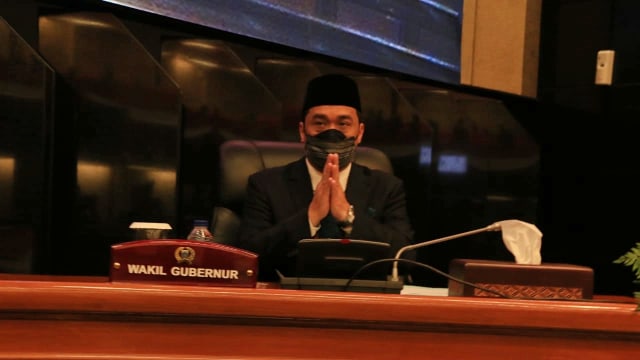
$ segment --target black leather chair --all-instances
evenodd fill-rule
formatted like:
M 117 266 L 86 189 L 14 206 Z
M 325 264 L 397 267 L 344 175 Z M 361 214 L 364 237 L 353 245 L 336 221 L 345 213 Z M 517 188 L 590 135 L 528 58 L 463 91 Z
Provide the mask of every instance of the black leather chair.
M 230 140 L 223 143 L 220 149 L 219 192 L 219 203 L 214 209 L 211 222 L 211 229 L 214 235 L 214 241 L 225 244 L 233 244 L 237 235 L 240 224 L 248 179 L 250 175 L 263 169 L 284 165 L 300 158 L 304 155 L 304 144 L 297 142 L 258 141 L 238 140 Z M 356 148 L 355 162 L 373 169 L 393 173 L 392 165 L 388 157 L 380 150 L 368 147 L 360 146 Z

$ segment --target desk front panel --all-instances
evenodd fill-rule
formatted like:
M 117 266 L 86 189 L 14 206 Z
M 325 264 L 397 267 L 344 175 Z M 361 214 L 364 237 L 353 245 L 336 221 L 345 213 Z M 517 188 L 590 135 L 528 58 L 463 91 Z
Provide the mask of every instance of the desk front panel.
M 433 356 L 440 359 L 495 358 L 609 359 L 640 354 L 640 315 L 632 303 L 509 300 L 488 298 L 464 298 L 287 290 L 262 288 L 254 289 L 237 289 L 128 283 L 111 283 L 104 279 L 86 279 L 82 281 L 66 278 L 28 279 L 0 279 L 0 359 L 101 359 L 308 358 L 328 359 L 337 358 L 422 358 Z

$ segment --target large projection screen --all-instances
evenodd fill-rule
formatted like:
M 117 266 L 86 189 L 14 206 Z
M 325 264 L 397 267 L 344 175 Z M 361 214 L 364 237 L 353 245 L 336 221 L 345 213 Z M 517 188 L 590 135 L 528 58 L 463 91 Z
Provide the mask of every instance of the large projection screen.
M 460 84 L 460 49 L 462 18 L 462 0 L 321 0 L 103 0 L 111 3 L 232 33 L 354 62 L 446 83 Z

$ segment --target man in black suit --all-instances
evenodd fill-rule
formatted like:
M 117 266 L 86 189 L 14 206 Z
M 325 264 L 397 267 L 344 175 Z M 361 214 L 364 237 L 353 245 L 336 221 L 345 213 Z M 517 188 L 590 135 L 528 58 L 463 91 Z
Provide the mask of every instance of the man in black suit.
M 399 248 L 411 243 L 413 233 L 406 210 L 405 194 L 402 181 L 393 175 L 365 167 L 352 162 L 356 146 L 362 141 L 365 125 L 359 119 L 360 99 L 357 84 L 351 79 L 343 75 L 331 74 L 318 77 L 309 82 L 303 108 L 303 121 L 299 123 L 300 141 L 305 144 L 305 157 L 282 167 L 266 169 L 251 176 L 248 182 L 247 197 L 237 246 L 259 254 L 260 268 L 260 279 L 266 281 L 277 279 L 275 269 L 288 276 L 295 274 L 297 247 L 298 240 L 308 238 L 350 238 L 390 243 L 393 256 Z

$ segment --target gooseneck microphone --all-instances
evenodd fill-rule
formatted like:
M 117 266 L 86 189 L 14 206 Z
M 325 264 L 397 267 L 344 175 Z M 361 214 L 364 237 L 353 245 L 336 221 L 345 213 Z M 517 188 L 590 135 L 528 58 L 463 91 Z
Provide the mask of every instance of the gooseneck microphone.
M 485 227 L 457 234 L 444 237 L 419 243 L 405 246 L 398 250 L 395 256 L 392 269 L 391 281 L 399 281 L 398 272 L 398 260 L 404 251 L 412 250 L 426 246 L 435 244 L 467 236 L 490 231 L 501 231 L 501 225 L 497 222 Z

